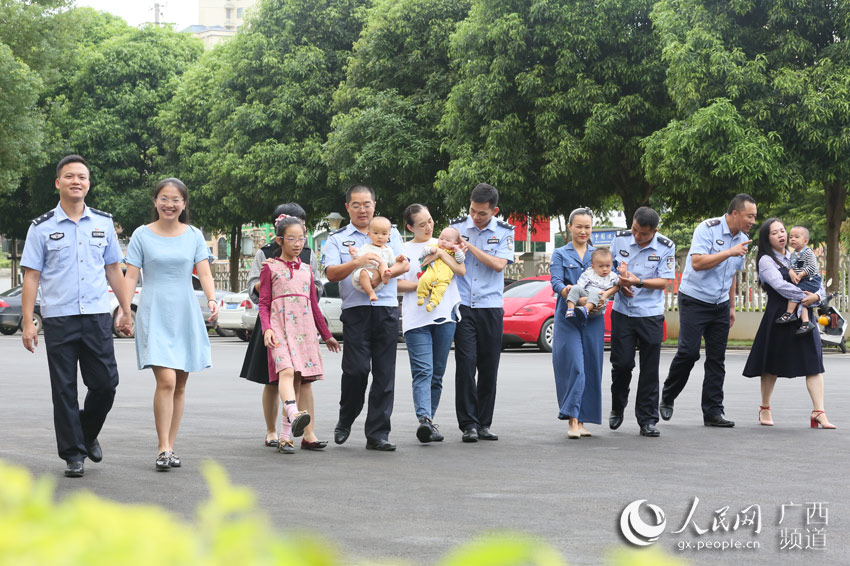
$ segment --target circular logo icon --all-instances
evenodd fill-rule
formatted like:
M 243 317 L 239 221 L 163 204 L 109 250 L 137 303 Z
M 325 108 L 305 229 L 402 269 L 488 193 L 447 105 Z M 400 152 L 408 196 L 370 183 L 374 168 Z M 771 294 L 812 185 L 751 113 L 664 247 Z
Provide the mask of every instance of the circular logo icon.
M 654 513 L 655 521 L 655 525 L 647 524 L 639 515 L 640 507 L 648 500 L 636 500 L 626 506 L 621 515 L 620 522 L 621 531 L 624 537 L 632 544 L 638 546 L 648 546 L 656 542 L 666 527 L 666 517 L 664 511 L 659 507 L 655 505 L 647 503 L 647 507 Z

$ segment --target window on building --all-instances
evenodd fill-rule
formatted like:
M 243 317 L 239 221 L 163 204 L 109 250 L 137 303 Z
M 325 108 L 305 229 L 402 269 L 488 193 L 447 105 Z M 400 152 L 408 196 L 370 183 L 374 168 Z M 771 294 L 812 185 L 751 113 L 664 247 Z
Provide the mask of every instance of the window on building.
M 232 15 L 232 8 L 225 8 L 226 19 L 231 19 Z
M 237 15 L 236 13 L 237 18 L 242 19 L 244 16 L 244 8 L 240 8 L 242 7 L 238 8 L 237 9 Z

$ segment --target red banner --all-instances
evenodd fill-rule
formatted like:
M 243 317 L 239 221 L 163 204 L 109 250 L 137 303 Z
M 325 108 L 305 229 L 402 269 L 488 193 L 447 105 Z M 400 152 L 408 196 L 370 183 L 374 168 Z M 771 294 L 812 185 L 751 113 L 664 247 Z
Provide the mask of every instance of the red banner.
M 532 242 L 548 242 L 550 239 L 550 222 L 548 218 L 540 217 L 533 220 L 531 239 Z M 509 223 L 515 227 L 514 237 L 515 241 L 520 242 L 527 241 L 527 215 L 514 214 L 509 217 Z

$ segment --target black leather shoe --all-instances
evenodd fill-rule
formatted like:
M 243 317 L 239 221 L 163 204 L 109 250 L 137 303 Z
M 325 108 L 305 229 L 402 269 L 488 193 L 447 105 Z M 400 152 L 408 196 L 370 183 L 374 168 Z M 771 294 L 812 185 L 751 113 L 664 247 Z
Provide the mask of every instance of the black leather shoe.
M 622 413 L 618 413 L 614 411 L 612 411 L 609 416 L 609 428 L 613 430 L 617 429 L 622 425 L 624 417 Z
M 65 477 L 71 477 L 75 478 L 79 477 L 83 477 L 84 473 L 84 466 L 83 461 L 67 461 L 67 465 L 64 471 Z
M 419 425 L 416 431 L 416 435 L 418 440 L 422 443 L 427 443 L 432 441 L 432 434 L 431 421 L 426 417 L 419 417 Z
M 725 428 L 731 428 L 735 426 L 734 421 L 729 420 L 724 417 L 725 416 L 721 414 L 711 417 L 704 417 L 704 425 L 709 426 Z
M 668 421 L 672 418 L 674 408 L 672 403 L 668 404 L 662 403 L 659 406 L 659 411 L 660 415 L 663 420 Z
M 88 454 L 88 457 L 91 461 L 96 463 L 101 461 L 103 457 L 102 450 L 97 439 L 96 438 L 89 442 L 85 442 L 85 446 Z
M 337 426 L 334 431 L 334 442 L 339 445 L 344 444 L 348 438 L 350 434 L 350 428 L 345 428 Z
M 462 441 L 468 443 L 478 442 L 478 429 L 473 425 L 469 425 L 464 431 L 462 437 Z
M 640 435 L 648 437 L 656 437 L 660 436 L 660 431 L 656 427 L 654 423 L 648 423 L 640 426 Z
M 382 439 L 378 440 L 367 439 L 366 449 L 370 450 L 385 451 L 396 451 L 396 444 L 391 443 L 387 440 Z
M 483 427 L 478 430 L 478 438 L 481 440 L 496 441 L 498 440 L 498 436 L 490 431 L 488 427 Z
M 431 441 L 436 442 L 442 442 L 444 439 L 444 437 L 439 431 L 438 425 L 431 423 Z

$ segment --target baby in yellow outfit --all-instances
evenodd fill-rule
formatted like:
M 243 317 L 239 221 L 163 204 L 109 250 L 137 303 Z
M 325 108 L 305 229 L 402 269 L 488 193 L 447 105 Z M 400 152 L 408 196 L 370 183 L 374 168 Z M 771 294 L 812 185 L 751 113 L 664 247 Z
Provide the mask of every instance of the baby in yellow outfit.
M 423 305 L 430 292 L 430 300 L 425 309 L 430 313 L 441 301 L 444 293 L 454 276 L 454 272 L 440 257 L 423 267 L 424 272 L 419 280 L 417 288 L 417 305 Z M 420 264 L 426 256 L 436 253 L 438 248 L 442 249 L 454 257 L 458 263 L 464 263 L 466 254 L 460 249 L 460 234 L 457 229 L 448 227 L 441 232 L 438 239 L 437 246 L 427 246 L 423 248 Z

